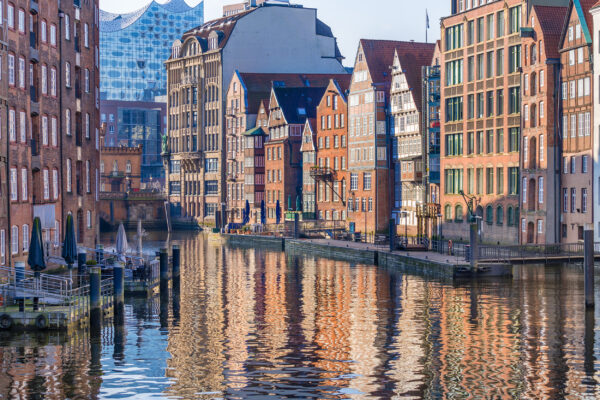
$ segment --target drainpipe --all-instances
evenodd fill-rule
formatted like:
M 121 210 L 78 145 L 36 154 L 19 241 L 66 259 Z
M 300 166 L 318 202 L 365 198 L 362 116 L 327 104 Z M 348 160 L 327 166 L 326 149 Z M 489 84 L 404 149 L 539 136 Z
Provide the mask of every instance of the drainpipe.
M 7 80 L 4 80 L 2 90 L 3 88 L 4 95 L 1 100 L 4 104 L 5 112 L 5 126 L 6 152 L 5 157 L 6 195 L 6 218 L 7 222 L 5 238 L 5 253 L 6 265 L 10 266 L 12 263 L 12 240 L 11 217 L 11 202 L 9 193 L 10 177 L 10 148 L 8 114 L 9 114 L 8 95 L 8 87 Z M 9 45 L 7 41 L 7 17 L 2 20 L 3 26 L 3 39 L 0 44 L 4 58 L 6 60 L 7 51 Z
M 58 120 L 59 144 L 59 148 L 60 170 L 59 174 L 60 184 L 60 226 L 59 231 L 62 229 L 65 212 L 64 208 L 65 198 L 64 176 L 63 139 L 63 101 L 63 89 L 64 63 L 62 60 L 63 24 L 64 13 L 60 8 L 58 11 L 59 20 L 58 27 L 59 65 L 59 116 Z

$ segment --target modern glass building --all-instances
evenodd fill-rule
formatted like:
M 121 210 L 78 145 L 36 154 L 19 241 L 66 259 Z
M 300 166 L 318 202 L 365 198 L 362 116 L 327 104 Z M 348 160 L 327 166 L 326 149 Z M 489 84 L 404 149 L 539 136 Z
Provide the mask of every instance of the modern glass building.
M 105 146 L 143 146 L 141 169 L 143 183 L 163 181 L 164 175 L 162 160 L 160 154 L 162 135 L 166 133 L 166 71 L 163 63 L 170 57 L 172 43 L 187 31 L 203 24 L 204 18 L 204 5 L 202 1 L 194 7 L 189 6 L 185 0 L 171 0 L 163 4 L 153 1 L 137 11 L 127 14 L 117 14 L 101 11 L 100 20 L 100 72 L 101 122 L 106 123 Z
M 189 6 L 184 0 L 171 0 L 163 5 L 153 1 L 137 11 L 127 14 L 117 14 L 101 11 L 100 20 L 100 72 L 101 100 L 141 101 L 154 101 L 155 96 L 166 95 L 166 75 L 163 63 L 169 57 L 173 41 L 181 37 L 187 31 L 204 23 L 204 5 L 202 1 L 194 7 Z

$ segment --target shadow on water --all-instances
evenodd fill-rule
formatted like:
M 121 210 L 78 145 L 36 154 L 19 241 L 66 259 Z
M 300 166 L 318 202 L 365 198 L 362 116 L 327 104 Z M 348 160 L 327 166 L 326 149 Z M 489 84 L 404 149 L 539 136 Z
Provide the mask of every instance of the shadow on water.
M 582 270 L 576 266 L 529 266 L 516 268 L 514 278 L 449 282 L 432 280 L 365 265 L 253 249 L 226 248 L 204 236 L 172 238 L 181 248 L 181 278 L 172 281 L 160 296 L 127 298 L 123 312 L 99 327 L 91 327 L 68 336 L 60 333 L 0 333 L 0 398 L 192 398 L 197 399 L 263 397 L 268 395 L 299 398 L 459 398 L 555 398 L 596 396 L 599 347 L 596 311 L 584 308 Z M 158 248 L 165 245 L 158 239 L 150 244 Z

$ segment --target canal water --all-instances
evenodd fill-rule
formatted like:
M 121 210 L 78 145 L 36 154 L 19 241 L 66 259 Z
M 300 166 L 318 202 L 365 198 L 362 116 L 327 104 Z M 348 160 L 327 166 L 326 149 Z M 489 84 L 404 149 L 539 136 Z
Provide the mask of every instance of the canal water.
M 296 257 L 273 251 L 224 247 L 202 235 L 189 234 L 171 239 L 182 247 L 182 275 L 179 293 L 173 289 L 167 304 L 158 297 L 126 299 L 126 324 L 118 328 L 107 322 L 98 338 L 84 332 L 68 335 L 53 333 L 10 334 L 0 331 L 0 399 L 138 399 L 172 399 L 261 398 L 268 395 L 283 398 L 532 399 L 597 398 L 600 363 L 600 313 L 584 311 L 582 273 L 577 266 L 523 268 L 513 279 L 452 283 L 405 274 L 373 266 L 316 258 L 308 254 Z M 149 250 L 165 245 L 156 237 L 146 243 Z

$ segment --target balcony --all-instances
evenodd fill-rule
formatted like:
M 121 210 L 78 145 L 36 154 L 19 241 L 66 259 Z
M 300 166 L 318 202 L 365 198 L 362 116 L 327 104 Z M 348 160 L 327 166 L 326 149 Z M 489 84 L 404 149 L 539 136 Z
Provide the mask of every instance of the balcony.
M 31 139 L 30 142 L 31 152 L 32 156 L 31 161 L 31 169 L 33 172 L 41 170 L 41 158 L 39 148 L 39 143 L 35 139 Z
M 30 32 L 29 37 L 30 35 L 30 59 L 32 63 L 38 63 L 39 61 L 39 52 L 37 48 L 37 40 L 35 32 Z
M 40 105 L 36 87 L 32 85 L 31 87 L 30 85 L 30 112 L 31 116 L 36 116 L 40 114 Z
M 335 176 L 335 171 L 330 168 L 326 167 L 312 167 L 310 171 L 310 176 L 316 181 L 333 181 Z
M 30 13 L 33 14 L 38 14 L 39 12 L 39 5 L 37 0 L 30 0 Z

